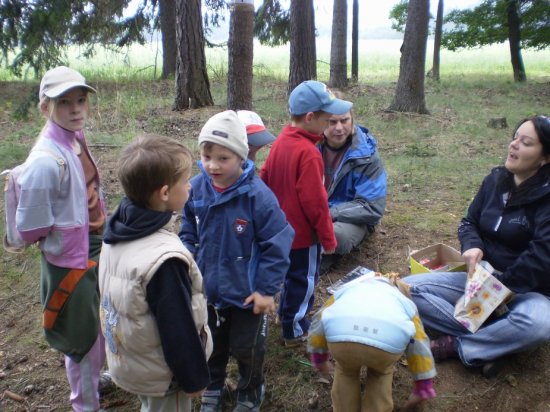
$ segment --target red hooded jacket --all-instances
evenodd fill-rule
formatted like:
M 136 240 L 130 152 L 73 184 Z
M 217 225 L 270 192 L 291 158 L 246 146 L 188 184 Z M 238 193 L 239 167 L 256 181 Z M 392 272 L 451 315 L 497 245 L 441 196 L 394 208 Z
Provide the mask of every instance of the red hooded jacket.
M 331 250 L 335 248 L 337 243 L 329 210 L 327 194 L 323 184 L 324 172 L 322 157 L 314 144 L 321 139 L 320 135 L 313 134 L 301 128 L 287 125 L 281 132 L 274 143 L 262 168 L 260 175 L 263 181 L 269 186 L 276 196 L 282 209 L 285 213 L 288 221 L 295 230 L 295 237 L 292 245 L 292 249 L 306 248 L 319 241 L 325 250 Z

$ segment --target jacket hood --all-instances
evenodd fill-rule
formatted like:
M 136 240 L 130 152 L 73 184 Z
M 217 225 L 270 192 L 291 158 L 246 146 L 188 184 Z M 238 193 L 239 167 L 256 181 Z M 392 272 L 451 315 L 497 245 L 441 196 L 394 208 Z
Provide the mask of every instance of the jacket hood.
M 169 223 L 173 216 L 173 212 L 160 212 L 138 206 L 128 199 L 124 198 L 114 213 L 109 219 L 107 225 L 104 236 L 105 243 L 112 244 L 123 241 L 129 241 L 141 238 L 149 235 L 155 232 Z
M 356 132 L 353 138 L 351 149 L 347 157 L 354 158 L 366 157 L 371 156 L 376 152 L 377 148 L 377 142 L 375 138 L 370 134 L 368 129 L 362 126 L 356 125 Z

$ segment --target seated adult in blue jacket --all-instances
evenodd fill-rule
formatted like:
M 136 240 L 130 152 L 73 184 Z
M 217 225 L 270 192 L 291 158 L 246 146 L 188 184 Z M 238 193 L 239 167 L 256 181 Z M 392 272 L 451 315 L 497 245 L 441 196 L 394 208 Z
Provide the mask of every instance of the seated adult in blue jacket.
M 352 111 L 342 115 L 333 115 L 329 120 L 329 126 L 324 132 L 324 137 L 319 146 L 324 161 L 325 179 L 325 185 L 328 195 L 329 206 L 337 242 L 336 254 L 346 254 L 356 247 L 371 233 L 382 217 L 385 209 L 387 186 L 387 175 L 382 161 L 378 153 L 376 139 L 372 136 L 367 128 L 354 124 Z M 327 255 L 323 259 L 331 257 Z

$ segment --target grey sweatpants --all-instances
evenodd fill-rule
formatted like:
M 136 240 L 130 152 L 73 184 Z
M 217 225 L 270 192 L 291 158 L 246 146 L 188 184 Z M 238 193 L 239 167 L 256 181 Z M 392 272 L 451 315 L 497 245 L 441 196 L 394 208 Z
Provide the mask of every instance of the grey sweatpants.
M 333 222 L 334 230 L 337 241 L 337 246 L 335 252 L 337 254 L 345 254 L 349 253 L 362 242 L 364 238 L 368 237 L 369 233 L 367 225 L 361 226 L 348 223 L 338 222 Z

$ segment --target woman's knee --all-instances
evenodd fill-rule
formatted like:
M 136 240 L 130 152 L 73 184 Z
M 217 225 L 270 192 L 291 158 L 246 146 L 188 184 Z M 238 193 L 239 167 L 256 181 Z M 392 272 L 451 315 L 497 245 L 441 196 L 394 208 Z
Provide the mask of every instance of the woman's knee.
M 550 300 L 543 295 L 533 292 L 524 294 L 516 295 L 509 305 L 511 311 L 509 318 L 511 321 L 523 326 L 528 334 L 532 336 L 534 340 L 544 341 L 550 339 L 550 317 L 545 315 L 550 313 Z

